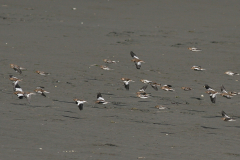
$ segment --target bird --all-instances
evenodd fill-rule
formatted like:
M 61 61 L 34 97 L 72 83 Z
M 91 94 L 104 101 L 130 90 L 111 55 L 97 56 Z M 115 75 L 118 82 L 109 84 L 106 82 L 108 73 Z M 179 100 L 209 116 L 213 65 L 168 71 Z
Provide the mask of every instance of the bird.
M 139 59 L 134 52 L 131 51 L 130 54 L 132 57 L 133 58 L 135 59 L 130 60 L 135 63 L 137 69 L 140 69 L 141 67 L 141 63 L 145 63 L 145 62 Z
M 211 88 L 208 84 L 205 84 L 203 87 L 209 91 L 215 91 L 215 90 Z
M 13 83 L 13 90 L 16 91 L 22 91 L 21 87 L 19 86 L 18 82 L 23 81 L 21 79 L 17 79 L 19 78 L 12 76 L 14 75 L 9 75 L 10 78 L 9 78 Z
M 222 113 L 222 120 L 225 121 L 236 121 L 236 120 L 227 115 L 223 110 Z
M 134 81 L 128 78 L 121 78 L 121 79 L 124 83 L 125 89 L 128 90 L 129 90 L 129 84 L 130 82 L 134 82 Z
M 154 107 L 161 110 L 166 109 L 170 109 L 161 105 L 157 105 Z
M 187 49 L 194 52 L 198 51 L 202 51 L 202 50 L 195 47 L 190 47 Z
M 137 97 L 142 98 L 143 99 L 151 97 L 150 96 L 150 94 L 148 94 L 145 92 L 147 87 L 148 87 L 148 85 L 144 85 L 144 86 L 140 88 L 138 92 L 136 92 Z
M 13 89 L 16 93 L 16 91 L 23 92 L 22 88 L 20 87 L 18 83 L 12 85 L 15 85 L 13 87 Z
M 213 92 L 215 93 L 210 93 L 210 99 L 212 103 L 215 103 L 216 101 L 217 94 L 221 94 L 217 92 Z
M 109 67 L 102 65 L 100 65 L 100 68 L 104 70 L 114 70 L 109 68 Z
M 189 91 L 193 89 L 189 87 L 181 87 L 181 89 L 185 90 L 183 91 Z
M 216 101 L 217 94 L 222 94 L 218 92 L 217 92 L 208 85 L 206 83 L 203 87 L 207 90 L 206 93 L 210 95 L 210 99 L 212 103 L 215 103 Z
M 36 73 L 38 73 L 40 75 L 50 75 L 50 73 L 48 73 L 41 71 L 36 71 Z
M 162 90 L 167 91 L 174 91 L 171 87 L 173 86 L 169 85 L 163 85 L 161 88 Z
M 143 83 L 148 84 L 152 83 L 152 81 L 144 79 L 139 80 Z
M 239 73 L 235 73 L 231 71 L 228 71 L 224 73 L 231 76 L 235 75 L 239 75 Z
M 79 110 L 83 110 L 83 104 L 88 102 L 84 100 L 74 99 L 73 99 L 78 106 L 79 108 Z
M 9 75 L 9 79 L 11 82 L 12 80 L 14 84 L 15 82 L 16 81 L 22 81 L 22 79 L 18 79 L 18 78 L 12 75 Z
M 34 89 L 35 92 L 40 94 L 45 97 L 47 96 L 43 93 L 51 93 L 43 89 L 45 87 L 36 87 L 35 91 Z
M 154 90 L 158 91 L 158 85 L 160 88 L 161 84 L 154 82 L 150 82 L 152 83 L 149 83 Z
M 107 104 L 111 102 L 106 102 L 104 98 L 102 97 L 101 93 L 98 93 L 97 96 L 97 101 L 96 99 L 95 103 L 100 104 Z
M 106 63 L 115 63 L 116 64 L 118 62 L 114 61 L 113 61 L 109 59 L 104 59 L 103 61 Z
M 222 91 L 221 95 L 226 98 L 228 99 L 232 99 L 230 98 L 234 96 L 233 95 L 231 92 L 227 92 L 224 86 L 222 84 L 221 89 L 221 93 Z
M 145 92 L 140 92 L 140 91 L 136 93 L 137 95 L 137 97 L 144 99 L 151 97 L 150 96 L 150 94 L 148 94 Z
M 22 70 L 27 70 L 24 68 L 14 64 L 10 64 L 10 67 L 14 69 L 14 71 L 18 72 L 20 75 L 22 72 Z
M 194 65 L 194 67 L 193 65 L 191 69 L 195 70 L 196 71 L 202 71 L 207 69 L 201 68 L 201 66 Z
M 35 95 L 35 93 L 29 92 L 17 91 L 13 93 L 18 96 L 19 99 L 23 99 L 24 96 L 27 100 L 30 105 L 31 95 Z

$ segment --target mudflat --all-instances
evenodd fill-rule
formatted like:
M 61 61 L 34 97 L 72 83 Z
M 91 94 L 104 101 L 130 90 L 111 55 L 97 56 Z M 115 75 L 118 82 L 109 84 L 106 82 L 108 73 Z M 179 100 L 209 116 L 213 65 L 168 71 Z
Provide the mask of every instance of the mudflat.
M 239 36 L 240 30 L 239 12 L 240 2 L 219 0 L 207 1 L 159 1 L 155 0 L 151 1 L 134 0 L 68 1 L 61 0 L 55 1 L 44 0 L 40 1 L 15 0 L 0 3 L 0 67 L 1 71 L 0 114 L 0 142 L 1 146 L 0 159 L 17 159 L 21 160 L 32 159 L 176 159 L 239 159 L 240 125 L 239 94 L 230 99 L 218 95 L 215 104 L 211 102 L 203 87 L 206 83 L 218 92 L 223 84 L 228 91 L 240 91 L 239 76 L 229 76 L 223 73 L 229 71 L 240 72 Z M 10 74 L 24 80 L 19 83 L 24 91 L 33 91 L 38 86 L 44 86 L 46 90 L 50 92 L 46 97 L 39 95 L 32 96 L 31 103 L 27 103 L 26 99 L 19 99 L 13 93 L 12 83 L 9 79 Z M 174 92 L 168 92 L 160 89 L 156 91 L 150 86 L 146 89 L 146 93 L 151 93 L 151 97 L 147 99 L 136 98 L 136 92 L 144 85 L 139 79 L 148 79 L 158 83 L 172 85 Z M 131 60 L 130 51 L 134 52 L 144 62 L 140 69 L 136 69 L 135 65 Z M 104 105 L 94 104 L 99 91 L 106 100 L 112 103 Z M 220 118 L 222 110 L 235 118 L 236 122 L 225 122 Z M 17 74 L 10 66 L 11 62 L 28 69 L 21 74 Z M 81 112 L 74 102 L 74 97 L 88 101 Z M 121 78 L 130 78 L 136 82 L 130 83 L 129 91 L 125 90 Z M 195 71 L 190 69 L 194 64 L 206 69 L 205 71 Z M 190 52 L 187 47 L 199 47 L 202 52 Z M 115 64 L 105 64 L 102 59 L 110 59 L 118 62 Z M 37 75 L 36 70 L 48 72 L 48 76 Z M 106 65 L 113 70 L 102 70 L 99 65 Z M 160 104 L 168 109 L 161 110 L 154 107 Z M 191 92 L 182 90 L 183 86 L 192 88 Z

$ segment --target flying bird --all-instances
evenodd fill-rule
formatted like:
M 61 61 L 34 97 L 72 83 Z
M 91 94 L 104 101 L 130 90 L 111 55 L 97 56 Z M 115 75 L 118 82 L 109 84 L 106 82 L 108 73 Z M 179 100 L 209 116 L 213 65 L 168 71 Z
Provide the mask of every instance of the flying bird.
M 43 71 L 36 71 L 37 74 L 42 75 L 50 75 L 50 73 L 47 73 Z
M 239 73 L 235 73 L 231 71 L 228 71 L 224 73 L 231 76 L 235 75 L 239 75 Z
M 100 104 L 107 104 L 111 102 L 106 102 L 104 98 L 102 97 L 101 93 L 98 93 L 97 95 L 97 99 L 95 103 Z
M 194 65 L 194 67 L 193 65 L 191 69 L 192 69 L 196 71 L 202 71 L 207 69 L 201 68 L 201 66 L 198 66 Z
M 206 93 L 210 95 L 210 99 L 212 103 L 215 103 L 216 101 L 217 94 L 222 94 L 218 92 L 211 88 L 209 85 L 205 84 L 203 87 L 207 90 Z
M 18 72 L 20 75 L 22 72 L 22 70 L 27 70 L 24 68 L 14 64 L 10 64 L 10 67 L 14 69 L 14 71 Z
M 42 96 L 46 97 L 45 93 L 51 93 L 43 89 L 45 87 L 37 87 L 34 91 L 37 93 L 41 94 Z
M 223 111 L 222 112 L 222 120 L 225 121 L 236 121 L 236 120 L 229 116 Z
M 195 52 L 199 51 L 203 51 L 202 50 L 195 47 L 189 47 L 188 50 Z
M 134 82 L 134 81 L 128 78 L 121 78 L 121 79 L 124 83 L 125 89 L 128 90 L 129 90 L 129 84 L 130 82 Z
M 171 87 L 173 86 L 169 85 L 163 85 L 161 88 L 162 90 L 167 91 L 174 91 Z
M 130 54 L 132 57 L 133 58 L 135 58 L 130 61 L 133 61 L 135 64 L 137 69 L 140 69 L 141 67 L 141 63 L 145 63 L 145 62 L 139 59 L 134 52 L 131 51 Z
M 74 99 L 75 103 L 78 105 L 79 109 L 79 110 L 83 110 L 83 104 L 88 102 L 84 100 Z

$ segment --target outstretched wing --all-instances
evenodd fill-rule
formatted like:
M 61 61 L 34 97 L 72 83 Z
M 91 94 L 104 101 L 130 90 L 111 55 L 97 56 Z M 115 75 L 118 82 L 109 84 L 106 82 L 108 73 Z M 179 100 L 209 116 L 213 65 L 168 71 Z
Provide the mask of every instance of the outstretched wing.
M 229 117 L 223 110 L 222 112 L 222 116 L 230 119 L 232 117 Z
M 82 110 L 83 110 L 83 103 L 79 103 L 81 104 L 78 104 L 79 109 Z
M 145 92 L 145 91 L 148 86 L 149 85 L 145 85 L 141 88 L 140 89 L 139 91 L 142 92 L 140 91 L 144 92 Z
M 151 83 L 150 82 L 151 87 L 155 90 L 158 91 L 158 89 L 157 85 L 155 85 Z
M 102 97 L 101 93 L 98 93 L 97 95 L 97 99 L 100 97 Z
M 130 54 L 133 58 L 138 59 L 139 59 L 134 52 L 131 51 Z
M 124 86 L 126 90 L 129 90 L 129 82 L 128 84 L 124 83 Z
M 222 84 L 221 88 L 221 92 L 226 93 L 227 93 L 227 92 L 224 86 Z

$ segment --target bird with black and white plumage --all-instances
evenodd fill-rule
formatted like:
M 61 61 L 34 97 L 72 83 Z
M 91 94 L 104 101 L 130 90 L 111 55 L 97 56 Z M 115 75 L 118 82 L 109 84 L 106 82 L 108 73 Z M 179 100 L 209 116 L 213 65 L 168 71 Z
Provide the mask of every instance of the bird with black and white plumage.
M 29 92 L 17 91 L 13 93 L 18 96 L 19 99 L 23 99 L 23 97 L 27 99 L 28 103 L 30 104 L 32 94 L 33 95 L 35 95 L 35 93 Z
M 222 113 L 222 120 L 225 121 L 236 121 L 236 120 L 229 116 L 223 111 L 222 111 L 221 115 Z
M 96 99 L 95 103 L 100 104 L 107 104 L 111 102 L 104 101 L 106 100 L 102 97 L 101 93 L 98 93 L 97 96 L 97 101 Z
M 78 99 L 74 98 L 76 99 L 73 99 L 78 106 L 79 110 L 83 110 L 83 104 L 86 103 L 87 103 L 87 101 Z
M 124 82 L 124 86 L 126 90 L 129 90 L 129 84 L 130 82 L 134 82 L 134 81 L 128 78 L 122 78 L 120 79 Z
M 18 83 L 23 80 L 19 79 L 18 78 L 13 76 L 14 75 L 9 75 L 10 78 L 9 78 L 13 83 L 13 88 L 14 92 L 17 91 L 23 92 L 23 91 L 19 84 Z
M 209 85 L 205 84 L 203 87 L 207 90 L 206 93 L 210 95 L 210 99 L 212 103 L 215 103 L 216 101 L 217 94 L 222 94 L 218 92 L 211 88 Z
M 131 55 L 133 59 L 130 61 L 133 61 L 134 62 L 137 69 L 140 69 L 141 67 L 141 63 L 146 63 L 138 58 L 140 57 L 137 57 L 135 53 L 131 51 L 130 54 Z
M 144 86 L 140 88 L 138 92 L 136 92 L 137 97 L 144 99 L 151 97 L 150 96 L 150 94 L 146 93 L 146 89 L 148 86 L 149 85 L 144 85 Z
M 195 65 L 190 68 L 196 71 L 200 71 L 207 70 L 205 69 L 200 66 Z

